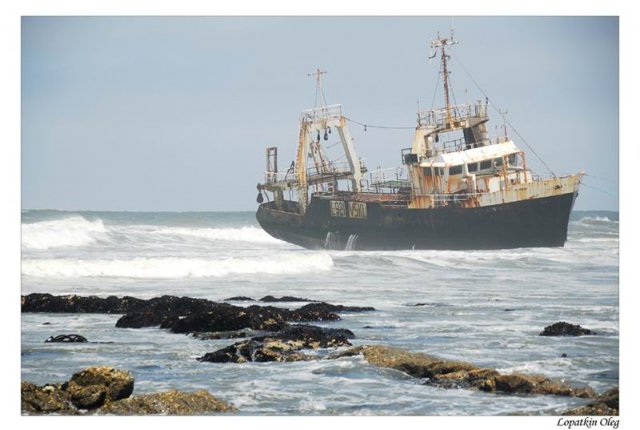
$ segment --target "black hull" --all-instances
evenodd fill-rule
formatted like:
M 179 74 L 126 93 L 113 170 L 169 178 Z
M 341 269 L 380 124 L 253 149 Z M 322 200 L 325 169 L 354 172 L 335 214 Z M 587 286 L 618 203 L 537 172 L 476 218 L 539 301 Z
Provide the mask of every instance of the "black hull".
M 260 204 L 256 217 L 263 229 L 276 238 L 310 249 L 343 249 L 378 250 L 423 249 L 460 250 L 500 249 L 530 247 L 562 247 L 566 241 L 569 216 L 578 192 L 543 198 L 532 199 L 492 206 L 473 208 L 448 207 L 435 209 L 411 209 L 400 207 L 386 207 L 379 203 L 366 202 L 366 219 L 331 216 L 330 199 L 312 198 L 306 213 L 303 217 L 297 213 L 277 210 L 273 202 Z M 291 207 L 296 203 L 286 202 Z

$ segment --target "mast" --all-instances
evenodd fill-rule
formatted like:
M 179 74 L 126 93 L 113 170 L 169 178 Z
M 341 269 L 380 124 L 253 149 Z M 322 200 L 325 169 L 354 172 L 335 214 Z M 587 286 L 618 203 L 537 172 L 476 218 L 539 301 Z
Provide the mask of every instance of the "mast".
M 322 86 L 321 79 L 321 75 L 328 73 L 323 71 L 318 67 L 315 72 L 307 74 L 308 77 L 316 76 L 316 94 L 315 98 L 314 107 L 318 108 L 318 101 L 320 101 L 320 107 L 326 107 L 326 102 L 323 91 Z
M 443 78 L 446 119 L 447 128 L 452 128 L 451 108 L 449 84 L 449 74 L 447 66 L 447 61 L 450 57 L 446 53 L 446 46 L 458 44 L 458 42 L 453 39 L 453 29 L 449 38 L 442 38 L 438 32 L 436 40 L 432 41 L 430 45 L 432 49 L 436 49 L 440 48 L 441 54 L 441 71 Z

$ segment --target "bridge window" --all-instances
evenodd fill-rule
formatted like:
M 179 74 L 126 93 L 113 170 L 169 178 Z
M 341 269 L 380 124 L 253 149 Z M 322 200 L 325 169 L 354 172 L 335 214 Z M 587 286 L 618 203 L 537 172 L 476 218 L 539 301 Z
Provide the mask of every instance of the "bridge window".
M 430 176 L 432 175 L 432 171 L 431 167 L 424 167 L 423 170 L 424 175 L 426 176 Z
M 469 164 L 468 165 L 468 171 L 471 172 L 476 172 L 478 169 L 478 163 L 471 163 Z
M 495 162 L 495 166 L 497 167 L 501 167 L 503 163 L 503 159 L 501 158 L 497 158 L 493 161 Z
M 492 163 L 491 160 L 485 160 L 480 162 L 480 169 L 482 170 L 489 169 L 492 167 Z
M 449 167 L 449 175 L 458 175 L 462 173 L 462 165 L 456 165 L 458 166 L 453 166 Z

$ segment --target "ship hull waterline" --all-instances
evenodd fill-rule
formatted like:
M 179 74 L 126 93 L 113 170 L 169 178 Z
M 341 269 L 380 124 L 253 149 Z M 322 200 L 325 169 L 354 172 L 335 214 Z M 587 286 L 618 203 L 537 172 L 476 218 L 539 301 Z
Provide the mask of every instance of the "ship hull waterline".
M 452 250 L 480 250 L 534 247 L 562 247 L 566 241 L 569 216 L 578 193 L 577 192 L 475 208 L 447 207 L 432 209 L 411 209 L 404 207 L 390 207 L 374 202 L 367 202 L 366 218 L 351 218 L 331 215 L 330 199 L 313 197 L 304 216 L 292 211 L 277 210 L 273 201 L 260 204 L 256 217 L 262 228 L 273 237 L 310 249 L 389 250 L 415 249 Z M 296 202 L 285 202 L 290 206 L 295 206 Z

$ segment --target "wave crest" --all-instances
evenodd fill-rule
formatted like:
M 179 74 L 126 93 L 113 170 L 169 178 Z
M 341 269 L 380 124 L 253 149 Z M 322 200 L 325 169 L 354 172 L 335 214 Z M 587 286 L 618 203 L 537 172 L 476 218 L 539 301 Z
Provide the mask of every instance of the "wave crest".
M 236 228 L 194 228 L 172 227 L 165 227 L 154 230 L 153 234 L 184 237 L 191 238 L 199 238 L 214 241 L 233 241 L 263 243 L 274 243 L 281 242 L 270 235 L 260 228 L 248 226 Z
M 276 258 L 272 257 L 254 258 L 232 258 L 216 260 L 212 259 L 171 257 L 163 258 L 136 258 L 128 260 L 105 260 L 101 259 L 93 260 L 69 259 L 31 259 L 23 260 L 22 267 L 22 274 L 27 276 L 42 277 L 70 278 L 87 277 L 114 277 L 160 279 L 221 277 L 233 274 L 248 275 L 259 274 L 278 275 L 297 274 L 309 272 L 330 271 L 333 265 L 333 259 L 326 253 L 300 254 L 281 255 Z
M 617 224 L 620 222 L 616 220 L 611 220 L 611 219 L 605 216 L 586 216 L 588 217 L 584 217 L 577 221 L 579 223 L 589 225 L 604 225 Z
M 24 224 L 22 226 L 22 247 L 34 249 L 46 249 L 58 247 L 77 246 L 84 246 L 97 242 L 107 231 L 101 219 L 90 221 L 80 216 L 73 216 L 68 218 Z

